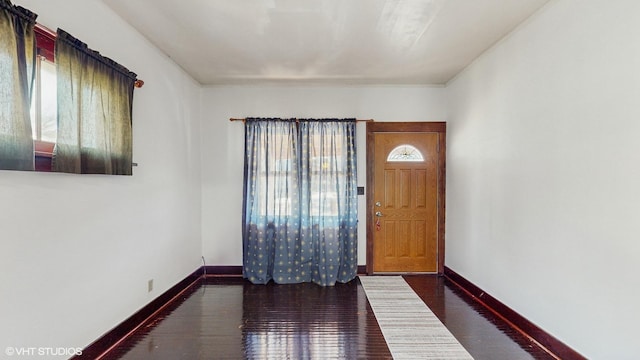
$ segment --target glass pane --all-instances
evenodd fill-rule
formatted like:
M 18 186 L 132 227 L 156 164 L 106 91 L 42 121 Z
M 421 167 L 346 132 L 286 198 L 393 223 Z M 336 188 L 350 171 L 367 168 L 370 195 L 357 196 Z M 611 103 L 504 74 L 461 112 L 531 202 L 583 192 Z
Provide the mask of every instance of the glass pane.
M 386 161 L 395 162 L 419 162 L 424 161 L 424 157 L 417 148 L 407 144 L 403 144 L 393 149 L 389 154 Z
M 43 59 L 41 63 L 41 84 L 42 88 L 41 111 L 42 132 L 41 141 L 55 142 L 57 135 L 57 98 L 56 69 L 55 64 Z

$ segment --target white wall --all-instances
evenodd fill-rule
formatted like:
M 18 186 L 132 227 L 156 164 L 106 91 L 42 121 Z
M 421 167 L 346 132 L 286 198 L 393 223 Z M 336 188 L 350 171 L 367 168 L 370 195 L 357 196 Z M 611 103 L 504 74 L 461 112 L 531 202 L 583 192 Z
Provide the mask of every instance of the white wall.
M 199 267 L 201 263 L 199 122 L 200 118 L 200 87 L 177 67 L 101 2 L 96 0 L 68 0 L 63 3 L 47 0 L 15 0 L 15 4 L 23 6 L 39 14 L 38 21 L 49 28 L 63 28 L 105 55 L 119 62 L 138 74 L 146 83 L 142 89 L 136 89 L 134 97 L 134 161 L 140 164 L 131 177 L 0 171 L 0 348 L 13 347 L 84 347 L 112 328 Z M 147 294 L 148 279 L 155 279 L 155 289 Z
M 208 264 L 221 265 L 242 265 L 242 207 L 244 130 L 242 122 L 230 122 L 229 118 L 260 117 L 300 118 L 351 117 L 381 121 L 443 121 L 446 117 L 446 106 L 443 87 L 368 87 L 348 86 L 340 87 L 318 86 L 305 87 L 265 86 L 239 87 L 210 87 L 203 90 L 202 155 L 202 220 L 203 253 Z M 363 266 L 366 262 L 365 211 L 365 196 L 359 196 L 358 263 Z M 365 124 L 358 124 L 358 186 L 366 186 L 365 164 Z
M 629 359 L 639 357 L 640 343 L 637 339 L 640 316 L 640 152 L 640 70 L 640 2 L 633 0 L 561 0 L 551 2 L 536 15 L 480 58 L 448 85 L 449 107 L 447 181 L 447 265 L 587 357 L 597 359 Z

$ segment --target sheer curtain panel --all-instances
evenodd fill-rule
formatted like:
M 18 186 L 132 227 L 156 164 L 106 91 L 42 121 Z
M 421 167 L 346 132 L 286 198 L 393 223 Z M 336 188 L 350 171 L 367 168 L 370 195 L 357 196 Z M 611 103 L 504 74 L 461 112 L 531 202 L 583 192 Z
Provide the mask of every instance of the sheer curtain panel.
M 357 272 L 357 190 L 355 134 L 355 120 L 300 120 L 300 126 L 301 190 L 301 242 L 312 244 L 311 281 L 323 285 L 333 285 L 336 281 L 347 282 L 353 279 Z
M 136 75 L 117 63 L 88 48 L 86 44 L 58 28 L 55 53 L 57 67 L 58 121 L 58 133 L 53 162 L 53 170 L 60 172 L 121 175 L 132 175 L 132 110 L 133 92 Z
M 247 119 L 245 123 L 244 218 L 243 243 L 243 275 L 253 283 L 265 284 L 271 280 L 281 283 L 297 283 L 309 280 L 308 262 L 311 258 L 311 244 L 303 244 L 299 238 L 300 217 L 298 213 L 300 193 L 298 183 L 299 174 L 297 152 L 297 125 L 295 120 L 261 119 Z
M 37 15 L 19 6 L 13 6 L 9 0 L 0 0 L 0 169 L 9 170 L 34 170 L 34 149 L 30 116 L 30 101 L 35 69 L 35 37 L 33 29 Z

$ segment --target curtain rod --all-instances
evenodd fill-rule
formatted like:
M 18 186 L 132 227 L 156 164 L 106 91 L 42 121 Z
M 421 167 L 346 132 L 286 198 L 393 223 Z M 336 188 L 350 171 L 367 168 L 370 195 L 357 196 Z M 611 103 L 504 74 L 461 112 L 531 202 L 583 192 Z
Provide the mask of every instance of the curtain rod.
M 36 34 L 36 38 L 44 38 L 50 43 L 42 47 L 50 47 L 49 51 L 51 52 L 51 57 L 53 57 L 54 46 L 57 36 L 57 32 L 37 22 L 34 26 L 34 30 Z M 134 88 L 142 88 L 144 84 L 144 81 L 140 79 L 136 79 L 134 83 Z
M 357 119 L 354 121 L 359 122 L 373 122 L 376 120 L 372 119 Z M 231 122 L 236 121 L 240 121 L 245 122 L 246 120 L 246 118 L 231 118 L 229 119 Z M 296 120 L 298 120 L 297 117 Z

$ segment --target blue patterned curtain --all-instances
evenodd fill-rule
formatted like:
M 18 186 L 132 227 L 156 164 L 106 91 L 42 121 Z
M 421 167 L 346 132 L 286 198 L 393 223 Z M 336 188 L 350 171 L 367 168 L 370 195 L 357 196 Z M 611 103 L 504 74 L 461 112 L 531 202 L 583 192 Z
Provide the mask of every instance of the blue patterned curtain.
M 271 280 L 281 284 L 290 283 L 313 282 L 323 286 L 331 286 L 337 282 L 348 282 L 357 275 L 357 198 L 355 132 L 355 120 L 308 120 L 248 119 L 245 123 L 245 166 L 243 256 L 243 275 L 253 283 L 265 284 Z
M 309 249 L 302 247 L 298 237 L 300 220 L 297 209 L 299 205 L 297 142 L 297 126 L 295 120 L 255 119 L 247 119 L 245 123 L 245 166 L 243 256 L 243 275 L 254 283 L 265 284 L 272 279 L 279 283 L 294 283 L 304 281 L 302 277 L 304 265 L 299 262 L 305 256 Z
M 357 192 L 355 138 L 355 121 L 325 120 L 319 121 L 306 120 L 300 121 L 301 193 L 301 242 L 312 244 L 311 280 L 321 285 L 333 285 L 336 281 L 347 282 L 355 277 L 357 270 Z

